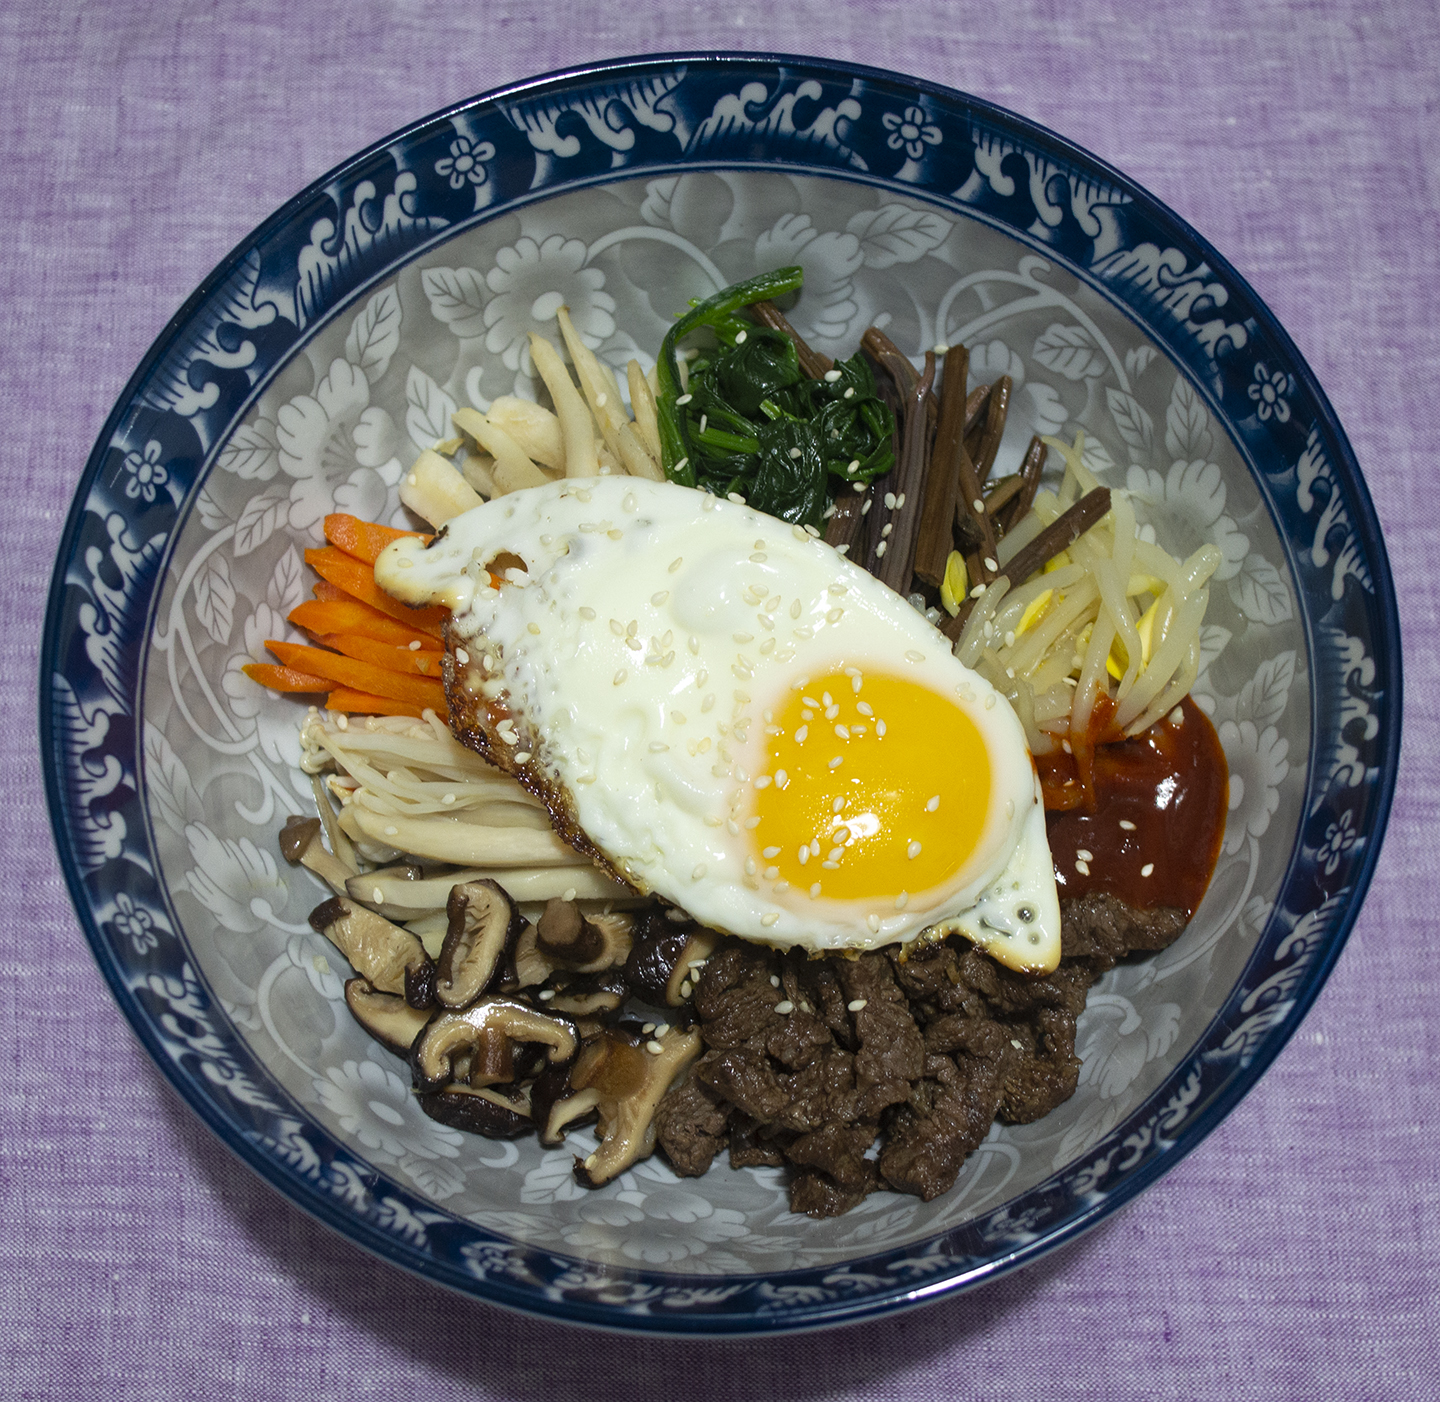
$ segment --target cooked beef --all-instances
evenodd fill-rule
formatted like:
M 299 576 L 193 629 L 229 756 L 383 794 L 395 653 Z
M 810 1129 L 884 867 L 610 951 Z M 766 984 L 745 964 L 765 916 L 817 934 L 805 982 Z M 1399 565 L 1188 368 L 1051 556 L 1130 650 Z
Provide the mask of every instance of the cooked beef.
M 823 1217 L 844 1212 L 881 1186 L 931 1199 L 951 1188 L 966 1157 L 982 1142 L 994 1120 L 1031 1123 L 1068 1099 L 1077 1085 L 1076 1022 L 1090 985 L 1130 952 L 1164 949 L 1185 927 L 1179 910 L 1132 910 L 1111 896 L 1090 895 L 1062 903 L 1062 962 L 1043 979 L 1012 972 L 970 945 L 949 943 L 846 958 L 812 959 L 729 940 L 712 955 L 692 999 L 707 1050 L 661 1104 L 656 1121 L 661 1146 L 680 1174 L 701 1174 L 726 1142 L 732 1167 L 790 1165 L 792 1211 Z
M 693 1077 L 688 1077 L 664 1098 L 657 1110 L 654 1122 L 659 1143 L 677 1173 L 683 1176 L 700 1176 L 708 1170 L 715 1155 L 726 1144 L 725 1131 L 734 1110 L 702 1082 Z

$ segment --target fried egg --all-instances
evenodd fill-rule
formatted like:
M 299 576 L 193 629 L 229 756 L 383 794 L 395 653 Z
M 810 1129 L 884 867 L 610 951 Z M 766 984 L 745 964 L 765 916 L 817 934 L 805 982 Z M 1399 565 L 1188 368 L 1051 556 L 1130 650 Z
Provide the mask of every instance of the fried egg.
M 946 639 L 903 599 L 804 530 L 694 489 L 626 477 L 566 480 L 507 495 L 451 520 L 436 541 L 398 540 L 380 556 L 375 577 L 397 599 L 452 609 L 453 680 L 509 714 L 499 733 L 565 801 L 586 838 L 627 881 L 682 908 L 707 926 L 778 947 L 853 952 L 957 930 L 1013 968 L 1043 972 L 1059 962 L 1059 909 L 1038 783 L 1021 725 L 1003 695 L 955 658 Z

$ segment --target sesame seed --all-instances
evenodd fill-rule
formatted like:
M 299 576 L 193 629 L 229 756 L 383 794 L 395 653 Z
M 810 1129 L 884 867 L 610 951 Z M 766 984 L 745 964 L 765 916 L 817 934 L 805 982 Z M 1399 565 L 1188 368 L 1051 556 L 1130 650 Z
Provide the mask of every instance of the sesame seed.
M 898 500 L 894 492 L 886 492 L 883 499 L 886 507 L 892 509 L 896 506 Z
M 828 623 L 833 624 L 838 623 L 844 614 L 844 608 L 837 606 L 828 611 L 826 617 Z
M 742 329 L 735 337 L 735 345 L 743 344 L 748 338 L 748 333 Z
M 886 734 L 886 723 L 883 719 L 876 722 L 876 735 L 882 737 Z
M 808 735 L 808 726 L 803 724 L 795 732 L 795 740 L 797 744 L 803 744 Z
M 541 989 L 538 994 L 538 998 L 542 1001 L 551 1001 L 556 995 L 556 990 L 552 989 Z
M 873 709 L 868 702 L 859 702 L 856 707 L 859 714 L 869 717 L 873 715 Z
M 833 770 L 841 766 L 843 759 L 839 756 L 834 756 L 829 762 L 829 768 Z
M 1077 860 L 1075 864 L 1076 871 L 1080 874 L 1086 876 L 1091 875 L 1088 863 L 1082 860 Z
M 853 387 L 847 387 L 844 393 L 843 398 L 847 400 L 853 397 L 854 393 L 854 388 Z
M 835 369 L 831 369 L 824 374 L 823 378 L 826 383 L 834 383 L 841 378 L 841 372 Z
M 986 587 L 984 584 L 978 584 L 969 591 L 969 597 L 977 599 L 985 593 Z
M 821 883 L 817 881 L 811 885 L 808 891 L 809 896 L 812 900 L 818 898 L 822 891 Z
M 771 986 L 777 988 L 780 986 L 780 981 L 779 977 L 775 975 L 771 975 L 769 981 Z
M 907 847 L 907 858 L 913 860 L 920 855 L 922 848 L 922 844 L 917 840 L 912 840 Z
M 768 557 L 764 552 L 758 551 L 749 555 L 749 561 L 753 563 L 765 563 Z
M 532 757 L 531 752 L 522 750 L 516 752 L 514 758 L 516 763 L 522 765 L 529 762 Z
M 453 793 L 446 793 L 442 798 L 442 803 L 447 805 L 452 804 L 456 801 L 456 795 Z
M 744 869 L 746 874 L 752 876 L 756 875 L 759 869 L 757 863 L 753 857 L 748 857 L 745 862 Z
M 798 859 L 801 865 L 807 864 L 811 854 L 809 844 L 801 846 L 798 851 Z
M 1141 868 L 1141 877 L 1148 878 L 1153 874 L 1154 868 L 1154 863 L 1148 863 Z
M 394 836 L 398 834 L 398 828 L 392 825 L 386 827 L 384 831 L 386 836 Z
M 727 500 L 735 504 L 740 505 L 745 504 L 745 499 L 739 492 L 732 492 L 727 494 Z
M 881 533 L 882 539 L 888 539 L 893 531 L 893 523 L 887 522 L 882 528 Z
M 649 751 L 652 753 L 660 753 L 667 752 L 670 747 L 665 742 L 653 741 L 649 745 Z
M 668 600 L 669 592 L 662 590 L 652 595 L 651 600 L 652 605 L 658 607 L 662 605 Z
M 766 867 L 762 874 L 766 880 L 774 881 L 779 874 L 776 866 L 771 865 Z
M 787 999 L 780 1002 L 774 1005 L 774 1011 L 780 1015 L 788 1015 L 794 1011 L 794 1003 Z
M 1076 855 L 1078 859 L 1087 862 L 1094 860 L 1093 853 L 1085 849 L 1077 849 Z
M 792 460 L 798 460 L 803 456 L 801 448 L 794 447 L 789 450 L 789 455 Z
M 541 633 L 541 629 L 539 625 L 532 621 L 527 626 L 527 631 L 534 636 L 539 636 Z
M 852 1012 L 858 1012 L 864 1009 L 868 1004 L 868 1000 L 864 998 L 858 998 L 847 1003 L 847 1011 Z
M 646 1051 L 654 1055 L 659 1055 L 663 1053 L 663 1048 L 660 1042 L 653 1039 L 646 1044 Z
M 908 893 L 902 890 L 895 900 L 894 904 L 896 910 L 903 910 L 908 904 Z
M 699 433 L 703 435 L 705 432 L 708 425 L 708 415 L 702 412 L 699 425 Z
M 612 684 L 619 687 L 625 680 L 627 675 L 626 669 L 621 668 L 613 675 Z
M 708 869 L 705 863 L 701 863 L 696 865 L 692 872 L 692 880 L 698 881 L 704 878 Z
M 915 663 L 921 662 L 925 660 L 924 654 L 914 649 L 908 649 L 905 654 L 906 659 Z
M 875 554 L 877 559 L 882 558 L 888 550 L 888 542 L 882 539 L 875 548 Z
M 982 560 L 986 569 L 992 572 L 997 571 L 999 567 L 997 561 L 992 557 L 986 557 Z
M 676 399 L 676 406 L 683 406 L 691 402 L 693 398 L 693 394 L 687 392 Z
M 774 912 L 770 912 L 762 917 L 761 922 L 763 926 L 769 927 L 775 925 L 778 921 L 780 917 L 778 913 Z
M 866 489 L 867 485 L 865 482 L 852 482 L 852 490 L 858 494 L 863 493 Z M 848 470 L 853 471 L 858 469 L 859 463 L 857 459 L 851 462 Z
M 979 498 L 975 498 L 971 504 L 973 509 L 977 515 L 983 512 L 985 508 L 983 500 Z
M 1132 821 L 1123 819 L 1119 821 L 1119 827 L 1125 831 L 1136 831 L 1136 826 Z
M 693 986 L 691 980 L 687 979 L 682 981 L 679 991 L 683 999 L 690 997 L 693 991 Z
M 878 915 L 873 912 L 867 916 L 867 922 L 868 926 L 872 932 L 878 932 L 880 927 L 880 919 Z
M 377 886 L 372 890 L 372 901 L 375 903 L 383 903 L 384 895 L 383 889 Z
M 761 775 L 755 778 L 752 785 L 757 789 L 763 789 L 770 786 L 772 782 L 771 776 Z
M 826 858 L 828 859 L 821 863 L 823 869 L 830 870 L 838 870 L 839 862 Z

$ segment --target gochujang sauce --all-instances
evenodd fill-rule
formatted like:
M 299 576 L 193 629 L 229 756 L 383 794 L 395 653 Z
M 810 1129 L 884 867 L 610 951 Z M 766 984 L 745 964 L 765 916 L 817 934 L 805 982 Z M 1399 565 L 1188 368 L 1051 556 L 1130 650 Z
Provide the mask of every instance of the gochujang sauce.
M 1061 899 L 1105 891 L 1135 908 L 1174 907 L 1192 917 L 1208 885 L 1218 857 L 1228 803 L 1228 769 L 1215 729 L 1189 696 L 1178 708 L 1178 724 L 1167 717 L 1136 738 L 1094 745 L 1086 757 L 1092 782 L 1086 787 L 1075 756 L 1062 752 L 1037 758 L 1047 809 L 1047 831 Z

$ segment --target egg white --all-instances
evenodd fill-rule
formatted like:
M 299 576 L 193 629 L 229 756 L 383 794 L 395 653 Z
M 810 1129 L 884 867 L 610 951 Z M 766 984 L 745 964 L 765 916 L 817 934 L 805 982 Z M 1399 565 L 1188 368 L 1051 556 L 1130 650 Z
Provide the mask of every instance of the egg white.
M 439 603 L 452 609 L 452 642 L 489 670 L 483 689 L 510 709 L 520 742 L 570 800 L 584 834 L 633 885 L 677 904 L 705 924 L 743 937 L 819 951 L 865 949 L 913 939 L 926 929 L 957 930 L 1016 968 L 1053 968 L 1060 952 L 1058 903 L 1035 776 L 1018 719 L 988 682 L 956 661 L 945 638 L 905 601 L 807 532 L 745 507 L 676 485 L 623 477 L 563 481 L 510 494 L 454 519 L 430 547 L 402 539 L 382 553 L 375 575 L 387 592 L 412 604 Z M 962 703 L 983 735 L 993 771 L 990 805 L 977 854 L 960 879 L 898 903 L 810 899 L 800 890 L 775 890 L 745 868 L 754 846 L 738 821 L 738 797 L 763 765 L 763 719 L 797 683 L 845 665 L 889 671 Z M 497 590 L 486 571 L 507 553 L 523 561 Z M 761 601 L 778 593 L 767 622 Z

